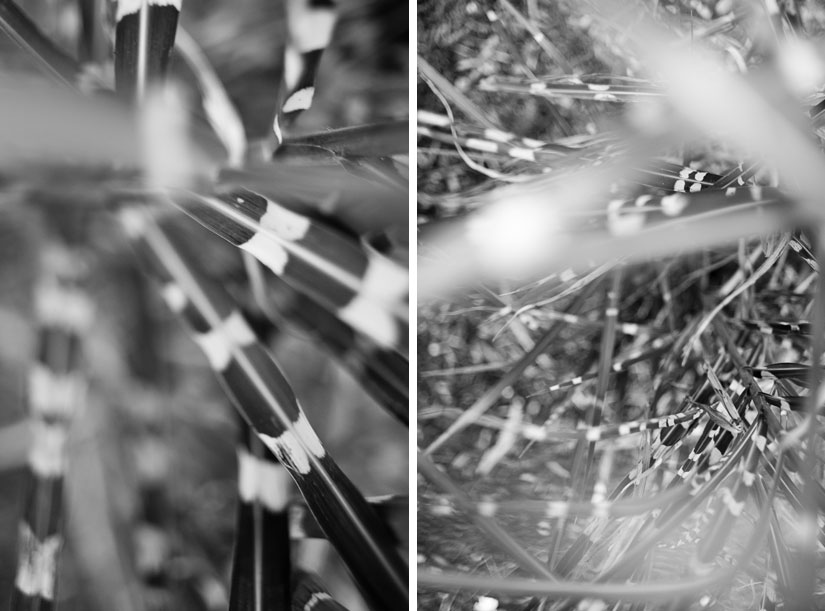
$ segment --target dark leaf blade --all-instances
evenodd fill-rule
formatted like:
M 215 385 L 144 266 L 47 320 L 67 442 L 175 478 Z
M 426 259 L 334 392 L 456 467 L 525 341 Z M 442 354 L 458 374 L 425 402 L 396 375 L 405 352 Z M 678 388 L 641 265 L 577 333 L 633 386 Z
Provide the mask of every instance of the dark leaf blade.
M 382 348 L 338 319 L 317 302 L 293 289 L 284 282 L 275 277 L 273 290 L 270 294 L 277 314 L 319 341 L 324 347 L 356 380 L 360 385 L 378 404 L 406 426 L 409 420 L 409 363 L 407 358 L 395 351 Z
M 231 584 L 229 611 L 259 611 L 289 607 L 291 598 L 290 589 L 291 560 L 289 515 L 287 511 L 291 481 L 283 467 L 264 447 L 247 425 L 242 424 L 243 439 L 238 449 L 239 464 L 237 525 Z
M 77 86 L 77 80 L 81 72 L 81 67 L 74 59 L 67 55 L 52 42 L 25 13 L 17 4 L 10 0 L 4 0 L 0 5 L 0 28 L 18 45 L 37 59 L 42 66 L 52 75 L 65 84 L 73 88 Z
M 369 257 L 351 238 L 322 227 L 317 223 L 249 190 L 237 189 L 206 197 L 190 192 L 177 194 L 170 200 L 202 225 L 227 241 L 249 253 L 293 287 L 319 302 L 342 321 L 365 335 L 382 347 L 406 352 L 406 309 L 403 304 L 408 290 L 408 275 L 403 268 L 382 258 Z
M 303 571 L 296 571 L 294 578 L 294 594 L 292 606 L 292 611 L 347 611 L 347 609 L 332 598 L 324 585 L 316 575 Z
M 157 82 L 165 76 L 174 42 L 180 8 L 180 0 L 149 0 L 145 3 L 146 15 L 142 9 L 145 4 L 139 0 L 118 0 L 117 5 L 115 45 L 115 82 L 118 93 L 130 102 L 141 96 L 145 88 Z
M 81 262 L 75 253 L 60 248 L 45 258 L 43 276 L 35 294 L 35 311 L 38 321 L 37 341 L 28 379 L 28 405 L 32 422 L 32 442 L 28 456 L 27 488 L 22 519 L 19 526 L 18 561 L 10 609 L 14 611 L 29 609 L 53 609 L 56 604 L 59 554 L 63 544 L 64 495 L 63 489 L 66 466 L 66 446 L 71 422 L 84 406 L 86 383 L 83 370 L 85 349 L 83 339 L 91 323 L 93 307 L 83 289 L 83 276 L 79 270 Z

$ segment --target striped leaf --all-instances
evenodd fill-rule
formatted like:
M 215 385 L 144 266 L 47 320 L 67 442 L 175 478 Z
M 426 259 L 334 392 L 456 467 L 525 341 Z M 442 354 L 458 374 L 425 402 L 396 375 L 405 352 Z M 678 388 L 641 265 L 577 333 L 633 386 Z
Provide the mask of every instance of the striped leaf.
M 294 578 L 294 591 L 293 602 L 291 607 L 292 611 L 347 611 L 346 608 L 334 600 L 327 591 L 325 587 L 318 576 L 304 571 L 296 571 Z
M 407 427 L 409 419 L 409 362 L 404 356 L 395 351 L 384 349 L 334 316 L 312 299 L 296 291 L 281 281 L 275 280 L 271 300 L 277 315 L 318 340 L 359 383 L 362 388 L 383 408 Z M 277 325 L 280 319 L 272 321 Z
M 32 438 L 28 458 L 29 469 L 25 507 L 19 530 L 17 571 L 10 608 L 14 611 L 55 609 L 57 604 L 57 573 L 59 553 L 62 546 L 63 498 L 64 475 L 66 471 L 66 444 L 72 420 L 85 406 L 86 383 L 84 372 L 84 337 L 92 322 L 93 308 L 83 289 L 82 260 L 73 252 L 59 248 L 44 258 L 42 280 L 35 293 L 35 314 L 38 324 L 36 350 L 28 378 L 28 405 L 32 420 Z
M 290 604 L 291 549 L 289 542 L 289 517 L 287 511 L 292 483 L 286 470 L 246 425 L 242 424 L 242 442 L 238 448 L 238 496 L 237 525 L 229 607 L 229 611 L 262 611 L 266 609 L 287 609 Z
M 289 0 L 287 8 L 287 43 L 285 51 L 285 69 L 282 81 L 283 99 L 275 115 L 273 126 L 277 146 L 284 142 L 284 130 L 289 130 L 303 111 L 307 110 L 311 105 L 315 94 L 315 79 L 322 53 L 329 43 L 336 17 L 333 2 L 325 0 Z
M 406 567 L 394 549 L 390 532 L 324 449 L 282 373 L 222 288 L 201 278 L 163 230 L 155 225 L 140 211 L 132 211 L 123 217 L 133 238 L 138 256 L 161 285 L 164 298 L 170 306 L 187 324 L 236 407 L 266 445 L 288 470 L 322 529 L 344 559 L 360 587 L 377 606 L 406 604 Z

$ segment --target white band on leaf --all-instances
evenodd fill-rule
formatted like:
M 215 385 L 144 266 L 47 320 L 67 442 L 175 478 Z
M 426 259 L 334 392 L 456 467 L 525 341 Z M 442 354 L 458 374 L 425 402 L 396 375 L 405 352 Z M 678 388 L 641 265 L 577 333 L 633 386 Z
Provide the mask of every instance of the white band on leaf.
M 339 318 L 372 339 L 383 347 L 395 348 L 401 339 L 398 335 L 398 327 L 393 316 L 382 307 L 362 296 L 357 296 L 338 312 Z
M 316 458 L 322 458 L 326 455 L 322 444 L 302 411 L 297 420 L 293 425 L 292 430 L 287 430 L 277 437 L 261 434 L 260 437 L 284 465 L 304 475 L 310 473 L 312 467 L 307 451 L 311 452 Z
M 288 113 L 306 110 L 309 109 L 312 103 L 314 95 L 314 87 L 310 86 L 301 89 L 295 92 L 286 99 L 281 109 L 282 113 Z
M 144 0 L 118 0 L 117 4 L 116 23 L 126 16 L 138 13 L 144 5 Z M 158 6 L 170 6 L 180 11 L 181 5 L 181 0 L 145 0 L 147 7 Z
M 215 371 L 224 371 L 229 364 L 236 349 L 247 347 L 257 341 L 254 333 L 239 311 L 235 310 L 215 328 L 206 333 L 193 335 L 195 340 L 204 352 L 210 364 Z
M 290 478 L 286 470 L 278 464 L 253 455 L 243 449 L 239 449 L 238 456 L 239 478 L 238 482 L 240 499 L 245 502 L 252 502 L 259 501 L 269 510 L 275 512 L 284 510 L 289 503 Z

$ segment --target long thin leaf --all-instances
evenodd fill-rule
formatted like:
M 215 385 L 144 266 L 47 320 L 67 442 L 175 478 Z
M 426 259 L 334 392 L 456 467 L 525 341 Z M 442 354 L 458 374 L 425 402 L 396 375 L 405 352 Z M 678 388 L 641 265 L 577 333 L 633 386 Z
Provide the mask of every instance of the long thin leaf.
M 64 475 L 66 470 L 66 444 L 72 420 L 85 405 L 86 381 L 83 371 L 84 355 L 83 339 L 92 321 L 92 306 L 82 288 L 82 274 L 77 270 L 80 262 L 75 253 L 61 249 L 48 254 L 44 263 L 44 277 L 35 295 L 35 311 L 39 324 L 37 348 L 28 379 L 28 404 L 33 418 L 31 445 L 28 458 L 29 473 L 25 508 L 19 531 L 18 563 L 11 603 L 12 611 L 51 609 L 56 607 L 59 552 L 62 546 L 63 496 Z
M 262 611 L 270 609 L 285 609 L 289 607 L 291 598 L 290 588 L 291 560 L 289 517 L 287 511 L 291 486 L 289 476 L 285 469 L 244 423 L 242 427 L 243 440 L 238 449 L 238 478 L 239 504 L 237 512 L 237 526 L 230 595 L 229 611 Z
M 130 232 L 136 241 L 138 253 L 151 273 L 160 281 L 166 301 L 187 323 L 236 407 L 266 445 L 287 468 L 327 537 L 345 560 L 361 588 L 377 606 L 384 608 L 407 604 L 406 566 L 393 548 L 392 535 L 327 453 L 308 421 L 283 375 L 222 288 L 198 277 L 167 235 L 144 216 L 141 211 L 134 211 L 125 217 Z

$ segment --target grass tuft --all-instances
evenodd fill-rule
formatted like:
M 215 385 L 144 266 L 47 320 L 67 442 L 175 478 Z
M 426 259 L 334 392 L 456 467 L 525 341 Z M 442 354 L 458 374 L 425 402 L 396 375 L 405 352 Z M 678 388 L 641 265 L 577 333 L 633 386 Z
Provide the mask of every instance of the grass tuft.
M 817 127 L 825 60 L 817 38 L 825 24 L 825 12 L 810 3 L 592 2 L 491 0 L 461 6 L 427 1 L 419 11 L 419 327 L 419 472 L 419 609 L 488 608 L 492 597 L 501 609 L 582 610 L 815 609 L 822 605 L 825 577 L 817 561 L 823 551 L 821 351 L 825 320 L 818 279 L 822 158 Z M 815 77 L 802 77 L 799 62 Z

